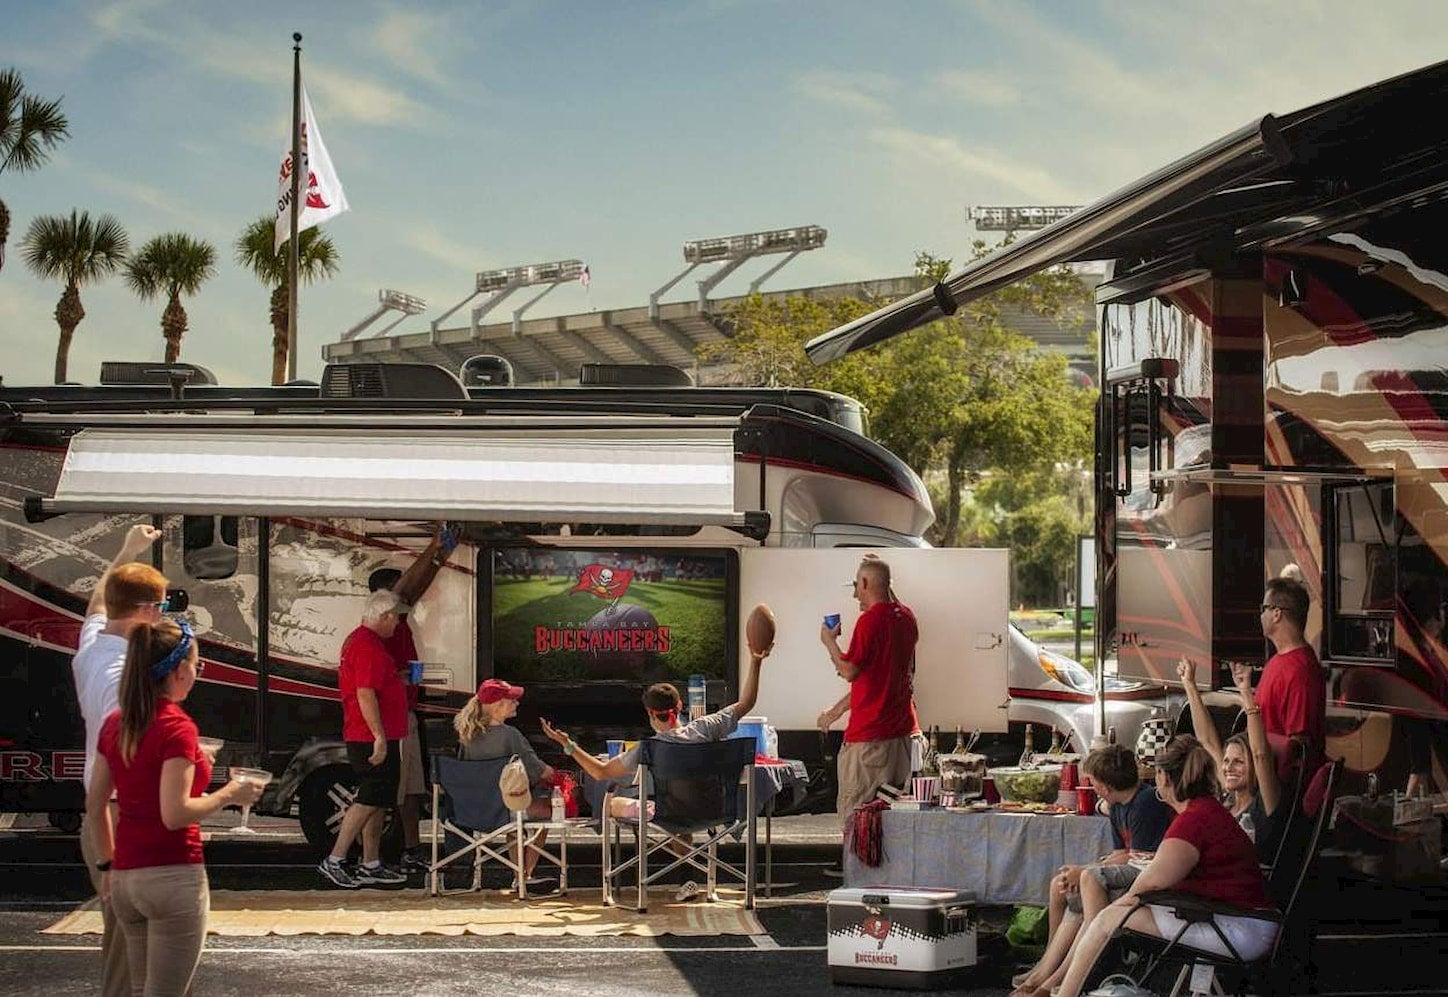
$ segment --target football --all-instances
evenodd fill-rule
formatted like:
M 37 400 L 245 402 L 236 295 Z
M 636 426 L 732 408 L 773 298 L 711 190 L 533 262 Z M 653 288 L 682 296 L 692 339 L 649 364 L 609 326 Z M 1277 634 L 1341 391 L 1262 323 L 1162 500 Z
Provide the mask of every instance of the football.
M 746 622 L 746 642 L 753 653 L 764 653 L 771 649 L 775 639 L 776 629 L 774 616 L 770 608 L 764 604 L 758 604 L 751 611 Z

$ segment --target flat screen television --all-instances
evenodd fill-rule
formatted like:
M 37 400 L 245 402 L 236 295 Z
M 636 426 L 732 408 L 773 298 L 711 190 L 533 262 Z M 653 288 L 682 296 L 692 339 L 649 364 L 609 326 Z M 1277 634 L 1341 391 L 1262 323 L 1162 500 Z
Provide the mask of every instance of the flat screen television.
M 528 548 L 494 550 L 491 583 L 491 640 L 494 676 L 520 684 L 605 681 L 685 683 L 695 673 L 713 679 L 732 679 L 733 644 L 732 607 L 737 597 L 736 554 L 726 550 L 632 549 L 610 550 Z

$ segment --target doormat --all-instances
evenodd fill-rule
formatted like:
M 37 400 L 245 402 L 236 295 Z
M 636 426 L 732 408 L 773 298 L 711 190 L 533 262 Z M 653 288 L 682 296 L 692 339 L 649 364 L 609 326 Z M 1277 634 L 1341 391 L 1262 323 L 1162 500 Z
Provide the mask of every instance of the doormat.
M 566 935 L 595 937 L 753 935 L 766 933 L 754 913 L 742 907 L 742 894 L 720 891 L 721 901 L 674 902 L 672 888 L 652 894 L 648 913 L 558 898 L 525 902 L 489 901 L 476 892 L 435 897 L 419 890 L 354 892 L 322 891 L 212 891 L 208 933 L 227 936 L 249 936 L 321 934 L 398 936 L 431 934 L 452 935 L 556 937 Z M 102 934 L 103 927 L 99 901 L 94 899 L 41 932 L 62 935 Z

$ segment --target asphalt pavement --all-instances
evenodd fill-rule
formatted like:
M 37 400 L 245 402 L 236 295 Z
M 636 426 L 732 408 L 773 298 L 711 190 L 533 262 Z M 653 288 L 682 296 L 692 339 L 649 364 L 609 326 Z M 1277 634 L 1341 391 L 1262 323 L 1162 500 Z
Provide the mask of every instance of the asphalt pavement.
M 878 992 L 830 984 L 825 952 L 827 893 L 839 884 L 824 873 L 838 858 L 837 824 L 832 816 L 776 820 L 774 897 L 759 900 L 758 915 L 768 934 L 757 936 L 631 938 L 324 935 L 208 938 L 196 981 L 196 994 L 298 995 L 345 992 L 376 994 L 476 994 L 480 989 L 525 994 L 671 995 L 826 994 L 844 997 Z M 91 898 L 75 835 L 47 828 L 43 819 L 3 817 L 0 824 L 0 994 L 94 994 L 99 974 L 99 936 L 45 936 L 39 931 Z M 208 825 L 207 860 L 212 889 L 309 890 L 323 887 L 312 854 L 290 820 L 252 818 L 258 834 L 244 837 L 229 829 L 227 819 Z M 988 911 L 981 936 L 986 961 L 961 989 L 940 992 L 998 997 L 1009 991 L 1006 981 L 1015 968 L 998 936 L 1006 911 Z M 570 876 L 572 888 L 585 894 L 599 887 L 598 851 L 570 843 Z

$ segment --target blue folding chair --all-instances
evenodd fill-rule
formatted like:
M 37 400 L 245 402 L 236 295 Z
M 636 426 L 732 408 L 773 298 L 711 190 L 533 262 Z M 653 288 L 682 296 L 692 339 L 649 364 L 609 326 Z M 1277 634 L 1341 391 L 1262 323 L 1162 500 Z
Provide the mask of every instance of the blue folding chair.
M 719 871 L 744 883 L 746 910 L 755 907 L 756 871 L 756 805 L 754 775 L 755 741 L 745 738 L 701 743 L 681 743 L 652 738 L 640 742 L 638 816 L 630 819 L 612 817 L 612 789 L 605 796 L 602 808 L 603 848 L 603 899 L 606 904 L 616 904 L 616 884 L 632 870 L 637 892 L 634 910 L 647 912 L 647 887 L 684 865 L 705 873 L 709 900 L 716 900 Z M 718 845 L 726 838 L 743 834 L 746 855 L 742 869 L 718 858 Z M 636 856 L 620 863 L 614 851 L 623 827 L 634 829 L 638 844 Z M 662 848 L 670 848 L 672 861 L 651 873 L 649 857 Z M 703 832 L 705 840 L 695 845 L 691 835 Z M 649 802 L 654 803 L 654 814 L 649 818 Z

